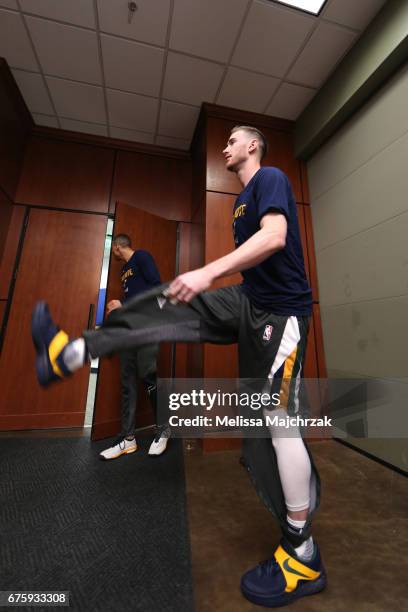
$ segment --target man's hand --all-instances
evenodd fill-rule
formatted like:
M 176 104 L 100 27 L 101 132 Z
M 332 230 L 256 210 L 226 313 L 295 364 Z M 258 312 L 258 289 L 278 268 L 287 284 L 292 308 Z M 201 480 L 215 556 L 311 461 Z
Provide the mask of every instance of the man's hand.
M 166 297 L 169 297 L 172 303 L 182 302 L 180 303 L 187 303 L 199 293 L 208 289 L 209 289 L 214 279 L 213 274 L 205 267 L 189 272 L 185 273 L 179 276 L 171 283 L 166 292 Z
M 123 306 L 119 300 L 111 300 L 107 305 L 106 310 L 106 314 L 109 315 L 112 311 L 121 307 Z

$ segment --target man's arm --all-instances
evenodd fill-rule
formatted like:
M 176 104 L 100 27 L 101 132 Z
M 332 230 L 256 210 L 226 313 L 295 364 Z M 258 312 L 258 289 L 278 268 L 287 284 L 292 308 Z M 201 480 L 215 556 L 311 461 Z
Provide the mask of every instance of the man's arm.
M 208 264 L 202 268 L 180 275 L 169 286 L 167 295 L 174 300 L 180 302 L 189 302 L 194 296 L 203 291 L 209 289 L 211 285 L 216 279 L 242 271 L 257 265 L 276 252 L 284 248 L 286 242 L 287 224 L 285 216 L 280 213 L 270 212 L 263 216 L 260 223 L 260 230 L 234 251 Z

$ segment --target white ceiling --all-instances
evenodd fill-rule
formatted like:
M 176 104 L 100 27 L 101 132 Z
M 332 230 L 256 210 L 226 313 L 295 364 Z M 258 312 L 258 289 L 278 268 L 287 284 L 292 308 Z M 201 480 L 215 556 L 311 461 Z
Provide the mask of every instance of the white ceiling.
M 295 120 L 387 0 L 328 0 L 318 18 L 268 0 L 136 0 L 137 9 L 129 24 L 128 0 L 0 0 L 0 55 L 6 58 L 36 124 L 188 150 L 202 101 Z

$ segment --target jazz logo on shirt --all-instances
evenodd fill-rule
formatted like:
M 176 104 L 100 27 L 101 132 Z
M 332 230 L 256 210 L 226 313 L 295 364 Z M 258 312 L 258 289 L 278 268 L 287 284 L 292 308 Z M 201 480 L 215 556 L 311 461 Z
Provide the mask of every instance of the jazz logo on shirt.
M 127 271 L 122 274 L 121 279 L 122 283 L 128 278 L 131 276 L 133 276 L 133 272 L 132 268 L 129 268 Z
M 265 327 L 263 335 L 263 340 L 268 341 L 271 339 L 273 329 L 272 325 L 267 324 Z
M 245 215 L 245 210 L 247 205 L 244 203 L 239 206 L 238 206 L 234 212 L 233 216 L 233 220 L 235 220 L 240 217 Z

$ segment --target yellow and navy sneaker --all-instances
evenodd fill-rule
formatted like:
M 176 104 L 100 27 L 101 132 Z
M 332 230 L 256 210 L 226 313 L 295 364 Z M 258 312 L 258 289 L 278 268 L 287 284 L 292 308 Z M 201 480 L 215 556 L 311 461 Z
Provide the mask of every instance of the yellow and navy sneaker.
M 318 593 L 324 589 L 327 582 L 325 570 L 322 563 L 318 546 L 314 544 L 315 548 L 313 558 L 309 561 L 302 561 L 298 558 L 294 548 L 283 538 L 280 545 L 275 552 L 273 557 L 245 573 L 241 580 L 241 591 L 246 598 L 256 604 L 271 608 L 284 606 L 301 597 Z
M 68 345 L 69 341 L 68 335 L 57 327 L 53 321 L 47 304 L 44 302 L 38 302 L 35 307 L 32 314 L 32 336 L 36 352 L 36 373 L 39 384 L 45 387 L 55 381 L 63 379 L 71 374 L 63 362 L 62 355 L 64 348 Z

